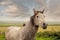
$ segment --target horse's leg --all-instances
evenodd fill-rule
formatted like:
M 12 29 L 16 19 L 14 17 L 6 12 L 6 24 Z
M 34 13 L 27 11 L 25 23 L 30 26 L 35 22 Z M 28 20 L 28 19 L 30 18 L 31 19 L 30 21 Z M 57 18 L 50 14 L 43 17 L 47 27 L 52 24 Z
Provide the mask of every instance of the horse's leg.
M 35 38 L 30 39 L 33 40 L 35 40 Z
M 5 40 L 9 40 L 11 39 L 6 39 L 5 37 Z
M 6 37 L 5 40 L 7 40 Z

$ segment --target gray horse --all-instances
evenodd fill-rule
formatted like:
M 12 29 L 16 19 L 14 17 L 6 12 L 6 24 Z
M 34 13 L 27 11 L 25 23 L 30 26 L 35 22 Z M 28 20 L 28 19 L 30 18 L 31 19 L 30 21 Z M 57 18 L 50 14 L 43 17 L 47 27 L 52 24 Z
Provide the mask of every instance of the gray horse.
M 34 9 L 33 8 L 34 14 L 34 15 L 30 17 L 30 21 L 23 27 L 22 28 L 18 27 L 8 27 L 8 29 L 5 33 L 6 40 L 34 40 L 34 38 L 39 26 L 40 26 L 44 29 L 48 28 L 47 27 L 47 24 L 45 22 L 44 18 L 45 18 L 43 14 L 44 13 L 44 9 L 43 11 L 37 11 Z

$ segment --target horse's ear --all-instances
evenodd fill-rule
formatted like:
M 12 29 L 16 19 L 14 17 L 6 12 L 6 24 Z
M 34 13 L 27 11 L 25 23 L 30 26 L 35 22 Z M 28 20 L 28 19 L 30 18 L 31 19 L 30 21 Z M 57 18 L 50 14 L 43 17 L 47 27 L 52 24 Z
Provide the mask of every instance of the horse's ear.
M 34 15 L 38 14 L 37 13 L 37 12 L 33 7 Z
M 34 13 L 35 11 L 35 9 L 33 8 Z
M 45 9 L 42 10 L 44 11 L 41 11 L 42 15 L 43 14 Z

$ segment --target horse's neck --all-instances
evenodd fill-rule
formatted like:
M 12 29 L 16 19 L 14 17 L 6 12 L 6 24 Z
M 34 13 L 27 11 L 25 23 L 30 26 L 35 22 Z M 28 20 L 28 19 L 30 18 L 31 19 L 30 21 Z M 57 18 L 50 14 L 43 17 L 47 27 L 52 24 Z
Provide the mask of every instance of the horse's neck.
M 21 33 L 22 36 L 21 37 L 22 39 L 27 40 L 33 40 L 37 31 L 38 27 L 37 29 L 35 26 L 34 27 L 30 21 L 29 23 L 24 26 L 26 27 L 23 27 L 19 34 Z M 24 35 L 24 36 L 23 37 L 23 35 Z
M 32 30 L 37 31 L 38 29 L 38 27 L 35 27 L 31 22 L 31 20 L 27 25 L 26 27 L 30 28 Z
M 33 25 L 32 24 L 30 21 L 26 27 L 28 32 L 29 31 L 28 35 L 29 33 L 29 37 L 30 35 L 32 39 L 33 39 L 38 29 L 38 27 L 36 27 Z

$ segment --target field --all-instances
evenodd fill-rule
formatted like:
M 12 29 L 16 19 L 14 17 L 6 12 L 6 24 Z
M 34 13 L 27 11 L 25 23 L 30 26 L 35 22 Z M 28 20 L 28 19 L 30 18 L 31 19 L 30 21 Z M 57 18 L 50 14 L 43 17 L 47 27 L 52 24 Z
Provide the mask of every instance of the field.
M 47 28 L 47 29 L 44 30 L 40 26 L 35 38 L 36 38 L 36 40 L 60 40 L 60 25 L 49 25 Z M 5 25 L 0 24 L 0 32 L 2 32 L 2 34 L 0 34 L 0 40 L 5 40 L 4 32 L 5 32 L 8 26 L 11 26 L 11 24 L 7 25 L 6 23 Z M 18 25 L 18 26 L 22 26 L 22 25 Z M 14 25 L 13 26 L 14 26 Z M 17 26 L 17 25 L 16 25 Z

